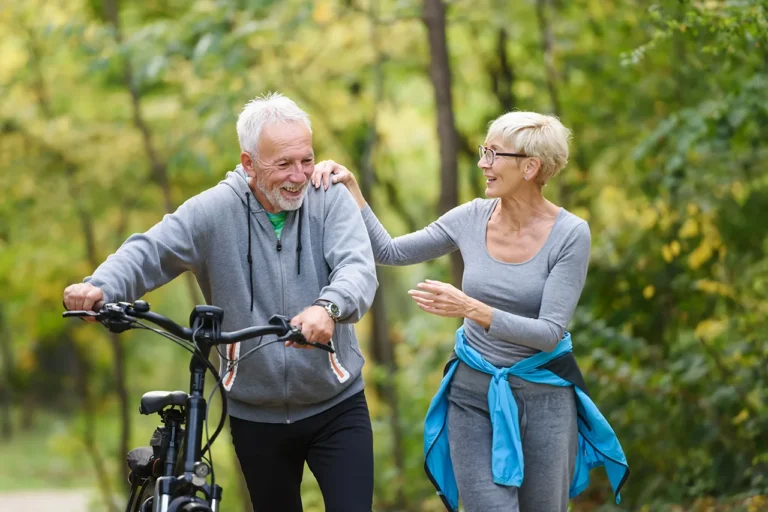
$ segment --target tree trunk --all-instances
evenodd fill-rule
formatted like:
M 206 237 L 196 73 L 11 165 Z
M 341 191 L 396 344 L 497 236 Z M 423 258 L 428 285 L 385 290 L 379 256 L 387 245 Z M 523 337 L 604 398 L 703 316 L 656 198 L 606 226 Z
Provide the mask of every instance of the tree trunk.
M 121 432 L 118 456 L 121 462 L 128 452 L 131 432 L 130 405 L 130 401 L 126 383 L 126 372 L 125 351 L 120 338 L 117 333 L 110 333 L 110 342 L 113 350 L 115 371 L 115 384 L 120 411 L 120 416 Z M 127 477 L 129 470 L 126 464 L 122 463 L 120 466 L 122 475 Z
M 117 453 L 120 481 L 124 481 L 128 474 L 127 464 L 122 463 L 127 452 L 131 434 L 130 405 L 126 382 L 125 357 L 124 348 L 117 333 L 108 333 L 112 349 L 115 374 L 114 386 L 117 394 L 120 413 L 120 436 Z M 95 269 L 98 265 L 100 260 L 96 249 L 93 222 L 90 214 L 81 207 L 77 205 L 85 245 L 86 255 L 90 267 Z M 81 194 L 74 180 L 75 169 L 70 165 L 67 173 L 71 176 L 68 181 L 70 194 L 76 205 L 83 204 L 79 199 Z
M 165 213 L 172 213 L 175 209 L 171 195 L 171 191 L 167 168 L 167 163 L 160 158 L 152 140 L 152 133 L 141 112 L 141 97 L 139 89 L 134 82 L 132 65 L 129 56 L 125 56 L 123 60 L 123 82 L 129 93 L 131 101 L 133 120 L 134 124 L 141 134 L 145 152 L 150 164 L 151 174 L 151 180 L 160 187 L 163 195 Z M 125 386 L 125 359 L 120 340 L 113 334 L 112 344 L 115 349 L 116 378 L 120 384 L 118 386 L 118 395 L 121 399 L 121 415 L 124 419 L 126 425 L 130 424 L 127 390 Z M 123 40 L 120 21 L 119 0 L 104 0 L 104 11 L 107 19 L 112 25 L 117 43 L 122 44 Z M 187 272 L 185 277 L 193 304 L 201 304 L 203 299 L 193 275 Z M 121 454 L 124 455 L 128 449 L 129 436 L 125 436 L 121 441 Z
M 489 73 L 491 77 L 493 91 L 504 113 L 511 111 L 514 108 L 516 101 L 513 91 L 513 87 L 515 76 L 513 69 L 509 61 L 507 46 L 509 38 L 507 28 L 500 27 L 497 34 L 495 62 L 489 64 Z
M 536 0 L 536 10 L 540 33 L 541 43 L 545 68 L 546 82 L 552 108 L 552 113 L 559 117 L 561 114 L 561 109 L 558 88 L 558 73 L 555 65 L 554 48 L 554 38 L 551 25 L 547 11 L 550 5 L 550 0 Z
M 403 436 L 399 412 L 397 387 L 396 383 L 397 365 L 393 346 L 389 333 L 386 304 L 384 298 L 386 287 L 380 287 L 370 310 L 372 324 L 371 353 L 374 364 L 386 370 L 386 377 L 383 382 L 378 380 L 375 384 L 375 388 L 390 410 L 389 420 L 393 438 L 392 448 L 395 468 L 399 477 L 404 476 L 404 461 Z M 378 140 L 377 127 L 379 106 L 383 99 L 383 77 L 382 70 L 383 58 L 378 30 L 378 2 L 372 0 L 369 13 L 370 37 L 375 53 L 373 85 L 374 104 L 364 148 L 361 158 L 360 167 L 362 171 L 361 182 L 361 189 L 370 206 L 374 207 L 372 189 L 375 177 L 374 153 Z M 406 498 L 403 492 L 404 485 L 398 485 L 396 491 L 396 510 L 406 510 Z M 379 267 L 376 272 L 381 275 L 383 268 Z
M 438 212 L 442 215 L 458 205 L 458 134 L 456 129 L 452 103 L 451 74 L 446 33 L 446 25 L 445 6 L 442 0 L 424 0 L 423 19 L 427 29 L 430 52 L 430 76 L 434 91 L 438 123 L 437 129 L 439 138 L 441 170 L 441 187 Z M 461 287 L 463 272 L 463 264 L 460 254 L 457 250 L 451 256 L 453 285 Z
M 121 414 L 121 431 L 118 454 L 121 481 L 127 476 L 127 466 L 123 463 L 123 459 L 128 450 L 128 445 L 130 437 L 130 423 L 128 394 L 125 379 L 125 360 L 123 348 L 116 334 L 110 332 L 110 338 L 113 351 L 115 370 L 115 383 Z M 96 238 L 92 218 L 82 205 L 80 190 L 76 184 L 75 175 L 78 170 L 77 165 L 53 148 L 47 147 L 51 151 L 57 153 L 60 161 L 65 169 L 69 191 L 77 210 L 85 243 L 85 251 L 90 266 L 95 269 L 100 262 L 96 246 Z M 35 87 L 39 105 L 45 119 L 52 120 L 55 114 L 50 107 L 51 103 L 44 77 L 38 44 L 33 29 L 28 29 L 29 41 L 30 61 L 35 72 Z M 91 418 L 86 421 L 90 424 L 90 430 L 95 432 L 95 419 Z
M 536 11 L 540 33 L 547 87 L 552 108 L 552 114 L 561 119 L 562 112 L 559 94 L 559 82 L 557 69 L 555 63 L 554 36 L 552 30 L 552 26 L 547 11 L 551 6 L 551 0 L 536 0 Z M 571 192 L 569 184 L 563 179 L 558 180 L 559 187 L 558 191 L 560 204 L 569 204 L 570 200 Z
M 516 74 L 510 61 L 507 47 L 509 38 L 509 34 L 506 28 L 501 27 L 496 34 L 496 53 L 486 60 L 485 65 L 489 78 L 492 91 L 499 103 L 501 110 L 498 114 L 509 112 L 516 106 L 516 99 L 513 89 Z M 476 165 L 478 157 L 477 146 L 480 141 L 472 141 L 464 134 L 459 131 L 459 146 L 462 153 L 466 155 L 471 164 L 470 185 L 474 197 L 483 197 L 485 188 L 485 180 L 482 174 L 478 169 Z M 473 29 L 471 34 L 475 38 L 483 37 L 478 31 Z
M 117 454 L 120 479 L 122 481 L 128 476 L 129 470 L 127 466 L 123 461 L 125 456 L 128 452 L 131 433 L 131 429 L 129 396 L 126 383 L 125 356 L 124 348 L 118 334 L 110 332 L 109 337 L 114 359 L 115 379 L 114 383 L 117 394 L 120 413 L 120 437 Z M 96 252 L 92 218 L 88 213 L 78 206 L 80 220 L 86 247 L 86 252 L 90 267 L 95 269 L 99 263 L 99 258 Z M 80 204 L 79 198 L 80 192 L 74 185 L 70 185 L 70 192 L 76 204 Z M 74 180 L 69 180 L 71 184 Z
M 133 119 L 134 124 L 141 134 L 144 148 L 151 170 L 150 176 L 152 181 L 159 186 L 163 195 L 165 213 L 171 213 L 176 209 L 172 197 L 167 161 L 161 159 L 152 139 L 152 132 L 141 111 L 141 93 L 134 81 L 132 65 L 129 56 L 125 56 L 123 60 L 123 82 L 130 95 Z M 122 44 L 123 40 L 120 23 L 119 0 L 104 0 L 104 14 L 113 27 L 115 38 L 118 44 Z M 202 304 L 204 299 L 195 279 L 192 274 L 186 273 L 185 277 L 189 293 L 194 304 Z
M 74 370 L 76 388 L 83 405 L 85 425 L 85 430 L 83 434 L 83 442 L 93 464 L 100 490 L 104 499 L 105 509 L 110 512 L 116 512 L 117 508 L 113 499 L 113 494 L 107 473 L 105 463 L 96 443 L 95 412 L 89 384 L 90 368 L 86 354 L 67 336 L 77 366 Z
M 13 372 L 14 364 L 13 349 L 10 342 L 10 330 L 5 327 L 2 307 L 0 305 L 0 357 L 2 360 L 3 379 L 0 383 L 0 435 L 4 441 L 10 441 L 13 436 L 13 424 L 11 419 L 14 385 Z

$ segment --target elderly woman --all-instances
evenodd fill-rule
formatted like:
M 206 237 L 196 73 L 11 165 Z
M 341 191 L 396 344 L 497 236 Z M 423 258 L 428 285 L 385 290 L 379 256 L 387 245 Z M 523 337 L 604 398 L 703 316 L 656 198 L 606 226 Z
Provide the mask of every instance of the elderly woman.
M 459 494 L 467 511 L 567 512 L 569 498 L 581 492 L 589 483 L 589 469 L 604 464 L 618 501 L 618 491 L 628 475 L 626 460 L 613 431 L 586 394 L 584 382 L 572 354 L 570 335 L 565 332 L 586 281 L 591 239 L 587 222 L 544 198 L 541 188 L 567 164 L 569 131 L 555 117 L 529 112 L 510 112 L 491 122 L 484 146 L 480 146 L 478 165 L 486 178 L 486 199 L 476 199 L 453 209 L 422 230 L 392 239 L 365 202 L 352 172 L 329 160 L 318 164 L 312 178 L 313 186 L 345 183 L 361 209 L 378 264 L 405 265 L 433 259 L 458 249 L 464 260 L 463 290 L 432 280 L 421 283 L 408 292 L 422 310 L 435 315 L 464 318 L 442 385 L 428 412 L 425 427 L 426 470 L 448 510 L 458 510 Z

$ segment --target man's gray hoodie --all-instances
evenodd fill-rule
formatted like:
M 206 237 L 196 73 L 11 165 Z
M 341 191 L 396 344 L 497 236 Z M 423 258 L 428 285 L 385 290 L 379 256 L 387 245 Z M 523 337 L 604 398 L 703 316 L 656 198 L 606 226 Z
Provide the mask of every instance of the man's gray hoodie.
M 85 281 L 102 288 L 106 302 L 133 301 L 168 282 L 187 270 L 194 273 L 208 304 L 224 309 L 223 330 L 230 331 L 265 324 L 274 313 L 292 318 L 319 298 L 330 300 L 339 306 L 342 315 L 333 335 L 335 356 L 316 349 L 300 350 L 273 343 L 250 355 L 223 378 L 229 399 L 229 413 L 236 417 L 257 422 L 290 423 L 324 411 L 363 389 L 361 370 L 364 362 L 352 324 L 360 319 L 371 306 L 377 286 L 374 261 L 368 235 L 359 210 L 346 187 L 315 188 L 310 186 L 300 210 L 289 212 L 279 242 L 264 210 L 251 193 L 244 170 L 239 166 L 217 185 L 190 199 L 145 233 L 133 235 Z M 258 344 L 274 340 L 272 336 L 226 347 L 229 360 L 242 355 Z M 252 260 L 252 279 L 248 260 Z

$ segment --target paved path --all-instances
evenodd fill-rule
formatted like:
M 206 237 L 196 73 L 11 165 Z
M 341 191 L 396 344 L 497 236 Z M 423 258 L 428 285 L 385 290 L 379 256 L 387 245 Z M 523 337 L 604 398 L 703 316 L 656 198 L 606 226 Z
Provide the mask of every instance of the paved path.
M 87 512 L 93 493 L 87 490 L 32 490 L 30 491 L 0 492 L 0 511 L 5 512 Z

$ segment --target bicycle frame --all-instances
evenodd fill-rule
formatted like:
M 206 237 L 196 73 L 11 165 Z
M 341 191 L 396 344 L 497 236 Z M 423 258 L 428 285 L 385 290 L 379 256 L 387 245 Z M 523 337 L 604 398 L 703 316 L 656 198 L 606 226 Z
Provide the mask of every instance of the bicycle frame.
M 63 317 L 89 317 L 101 321 L 110 331 L 118 333 L 137 327 L 137 319 L 148 320 L 166 331 L 154 331 L 191 342 L 197 347 L 190 362 L 190 390 L 184 402 L 186 426 L 181 441 L 183 455 L 180 469 L 176 463 L 176 455 L 179 444 L 175 439 L 183 423 L 181 415 L 163 423 L 170 423 L 171 440 L 163 458 L 164 466 L 162 475 L 155 480 L 152 507 L 154 512 L 218 512 L 223 492 L 221 486 L 208 483 L 208 475 L 212 473 L 212 468 L 202 461 L 203 451 L 209 449 L 223 426 L 226 415 L 226 392 L 221 388 L 223 401 L 221 421 L 203 450 L 202 446 L 203 431 L 206 419 L 207 405 L 204 395 L 205 374 L 208 369 L 220 380 L 217 370 L 208 360 L 212 346 L 219 344 L 232 343 L 256 337 L 273 334 L 281 336 L 280 340 L 287 340 L 312 346 L 333 353 L 335 349 L 330 345 L 306 340 L 299 329 L 290 325 L 287 318 L 279 316 L 270 317 L 269 326 L 251 327 L 233 332 L 221 332 L 224 310 L 214 306 L 196 306 L 190 316 L 190 328 L 184 328 L 167 318 L 149 311 L 149 304 L 139 299 L 133 303 L 105 304 L 100 311 L 65 311 Z M 133 505 L 144 511 L 141 491 Z M 144 485 L 151 481 L 152 475 L 144 477 Z M 205 499 L 198 497 L 197 492 L 203 492 Z M 165 414 L 172 414 L 173 408 Z
M 208 359 L 212 345 L 209 340 L 215 342 L 220 329 L 224 313 L 215 311 L 211 308 L 199 307 L 192 312 L 190 323 L 195 329 L 194 341 L 200 352 L 192 357 L 190 363 L 190 378 L 189 395 L 185 403 L 186 417 L 186 427 L 182 441 L 183 457 L 182 468 L 183 474 L 177 477 L 174 470 L 175 457 L 171 458 L 169 453 L 164 475 L 156 480 L 153 505 L 154 512 L 175 512 L 183 505 L 196 502 L 202 504 L 196 497 L 189 496 L 172 497 L 180 488 L 186 486 L 193 486 L 204 493 L 211 512 L 218 512 L 223 490 L 218 484 L 210 485 L 206 482 L 210 468 L 201 461 L 202 439 L 207 406 L 204 396 L 205 376 L 207 369 L 201 358 Z

